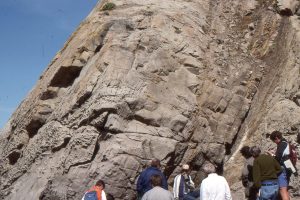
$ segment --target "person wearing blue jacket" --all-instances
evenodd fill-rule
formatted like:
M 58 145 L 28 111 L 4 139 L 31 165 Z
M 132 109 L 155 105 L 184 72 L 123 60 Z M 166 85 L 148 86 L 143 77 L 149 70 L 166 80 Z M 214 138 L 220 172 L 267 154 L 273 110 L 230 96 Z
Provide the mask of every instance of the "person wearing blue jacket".
M 160 164 L 160 160 L 159 160 L 155 158 L 151 160 L 151 166 L 142 171 L 138 179 L 137 183 L 137 187 L 138 199 L 141 199 L 144 194 L 151 189 L 152 189 L 151 178 L 152 175 L 160 175 L 162 179 L 162 188 L 168 190 L 168 186 L 166 177 L 165 176 L 161 171 L 160 169 L 161 165 Z

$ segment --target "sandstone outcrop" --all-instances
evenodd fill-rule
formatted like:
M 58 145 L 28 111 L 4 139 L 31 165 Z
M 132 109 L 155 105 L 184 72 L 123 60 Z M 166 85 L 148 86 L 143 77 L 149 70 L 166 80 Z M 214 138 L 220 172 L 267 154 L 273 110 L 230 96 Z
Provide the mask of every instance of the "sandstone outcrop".
M 99 179 L 103 179 L 107 184 L 106 190 L 119 200 L 135 199 L 135 183 L 140 172 L 152 157 L 156 157 L 162 160 L 163 170 L 171 184 L 182 163 L 191 164 L 197 185 L 202 179 L 200 168 L 206 162 L 214 162 L 229 181 L 236 199 L 243 199 L 239 177 L 243 161 L 237 150 L 244 145 L 259 145 L 265 150 L 274 146 L 267 137 L 270 132 L 277 130 L 284 132 L 286 138 L 296 144 L 300 129 L 300 78 L 299 74 L 300 58 L 300 21 L 296 15 L 290 16 L 277 14 L 277 3 L 272 0 L 219 0 L 215 1 L 207 0 L 122 0 L 100 1 L 92 12 L 73 34 L 47 68 L 34 88 L 14 113 L 2 133 L 0 140 L 0 195 L 2 199 L 80 199 L 85 191 Z M 299 180 L 293 178 L 292 191 L 295 199 L 300 196 Z M 114 3 L 114 9 L 102 9 L 108 3 Z

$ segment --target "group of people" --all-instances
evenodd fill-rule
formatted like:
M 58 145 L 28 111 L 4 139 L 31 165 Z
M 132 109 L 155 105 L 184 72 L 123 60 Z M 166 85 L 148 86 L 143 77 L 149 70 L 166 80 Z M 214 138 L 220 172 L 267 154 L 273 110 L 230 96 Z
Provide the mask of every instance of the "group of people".
M 240 151 L 246 160 L 242 175 L 242 182 L 246 189 L 245 196 L 250 200 L 277 200 L 280 195 L 281 200 L 289 200 L 288 186 L 290 177 L 293 171 L 286 165 L 289 158 L 290 150 L 289 143 L 282 137 L 282 133 L 278 131 L 273 131 L 269 138 L 278 145 L 275 152 L 268 151 L 262 155 L 260 148 L 256 146 L 250 147 L 245 145 Z M 153 159 L 149 167 L 142 171 L 137 181 L 137 199 L 140 200 L 223 200 L 232 200 L 229 186 L 225 178 L 217 174 L 215 165 L 211 163 L 204 164 L 203 171 L 208 175 L 202 182 L 199 189 L 197 189 L 190 175 L 191 171 L 189 164 L 182 165 L 180 173 L 174 178 L 173 193 L 168 190 L 168 184 L 165 176 L 160 169 L 160 160 Z M 93 188 L 86 192 L 82 200 L 96 199 L 101 200 L 113 200 L 112 195 L 106 195 L 104 191 L 105 185 L 103 181 L 99 180 Z
M 285 138 L 282 137 L 282 133 L 278 131 L 271 132 L 270 138 L 273 142 L 277 144 L 277 148 L 275 152 L 268 151 L 262 155 L 260 148 L 256 146 L 250 147 L 245 145 L 240 151 L 243 156 L 246 160 L 243 170 L 242 175 L 242 182 L 246 189 L 245 191 L 246 197 L 250 200 L 276 200 L 280 198 L 283 200 L 290 200 L 288 189 L 290 178 L 292 173 L 296 174 L 295 167 L 291 163 L 289 155 L 291 150 L 290 145 Z
M 137 188 L 138 200 L 196 200 L 200 199 L 207 200 L 232 200 L 229 186 L 225 178 L 221 176 L 216 173 L 216 167 L 211 163 L 207 163 L 203 166 L 203 170 L 208 176 L 203 180 L 199 189 L 196 188 L 194 183 L 190 175 L 191 170 L 188 164 L 184 164 L 181 169 L 181 173 L 177 175 L 174 179 L 173 190 L 173 195 L 168 189 L 167 180 L 164 174 L 160 170 L 160 161 L 157 159 L 153 159 L 151 162 L 151 166 L 145 169 L 140 175 L 137 182 Z
M 153 159 L 149 167 L 144 170 L 140 175 L 137 181 L 137 199 L 140 200 L 199 200 L 201 195 L 201 199 L 206 200 L 232 200 L 229 186 L 225 178 L 216 174 L 216 167 L 212 163 L 208 163 L 204 165 L 203 170 L 208 176 L 202 182 L 200 189 L 197 189 L 190 175 L 191 170 L 189 165 L 187 164 L 182 165 L 181 172 L 174 178 L 173 193 L 168 191 L 168 187 L 167 180 L 165 176 L 160 169 L 160 161 L 157 159 Z M 114 200 L 113 196 L 104 192 L 105 184 L 102 180 L 98 180 L 93 187 L 84 194 L 82 200 Z

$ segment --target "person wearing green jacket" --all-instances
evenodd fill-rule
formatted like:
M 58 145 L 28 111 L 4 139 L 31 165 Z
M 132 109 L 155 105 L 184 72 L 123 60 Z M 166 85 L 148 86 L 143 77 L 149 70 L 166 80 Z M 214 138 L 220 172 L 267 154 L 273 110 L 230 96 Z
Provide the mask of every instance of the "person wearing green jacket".
M 253 169 L 253 175 L 254 187 L 259 188 L 258 199 L 261 200 L 275 200 L 277 199 L 279 187 L 278 182 L 278 175 L 279 175 L 281 171 L 281 167 L 277 161 L 271 156 L 270 155 L 262 154 L 260 148 L 254 145 L 251 149 L 251 153 L 254 158 Z

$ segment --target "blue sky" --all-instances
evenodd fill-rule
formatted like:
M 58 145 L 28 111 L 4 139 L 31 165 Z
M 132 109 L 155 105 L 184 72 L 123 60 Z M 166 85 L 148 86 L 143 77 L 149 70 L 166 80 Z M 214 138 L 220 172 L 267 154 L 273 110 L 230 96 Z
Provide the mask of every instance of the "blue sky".
M 33 87 L 36 83 L 39 77 L 46 68 L 56 53 L 62 48 L 64 43 L 80 23 L 87 16 L 99 0 L 0 0 L 0 129 L 4 126 L 13 112 Z

